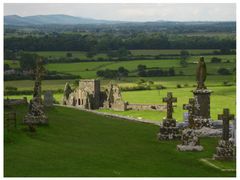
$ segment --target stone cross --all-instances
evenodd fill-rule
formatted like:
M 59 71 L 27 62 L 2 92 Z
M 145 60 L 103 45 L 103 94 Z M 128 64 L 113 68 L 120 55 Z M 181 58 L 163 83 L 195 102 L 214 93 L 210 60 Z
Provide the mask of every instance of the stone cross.
M 173 107 L 173 102 L 177 102 L 177 98 L 176 98 L 172 96 L 172 92 L 168 92 L 167 95 L 167 97 L 163 98 L 163 102 L 166 102 L 167 104 L 167 119 L 172 119 Z
M 183 107 L 184 110 L 188 110 L 188 116 L 189 126 L 190 128 L 194 128 L 195 126 L 194 121 L 193 117 L 194 119 L 195 107 L 195 100 L 194 98 L 190 98 L 189 100 L 189 104 L 184 104 Z
M 45 70 L 43 66 L 43 62 L 42 59 L 37 59 L 36 62 L 35 76 L 35 80 L 34 89 L 33 97 L 37 97 L 39 101 L 43 101 L 41 99 L 41 78 L 44 73 L 44 69 Z
M 226 141 L 230 140 L 229 139 L 229 120 L 230 120 L 234 119 L 234 115 L 233 114 L 229 114 L 229 109 L 225 108 L 227 109 L 223 109 L 223 114 L 219 114 L 218 117 L 218 119 L 223 121 L 223 128 L 222 139 Z

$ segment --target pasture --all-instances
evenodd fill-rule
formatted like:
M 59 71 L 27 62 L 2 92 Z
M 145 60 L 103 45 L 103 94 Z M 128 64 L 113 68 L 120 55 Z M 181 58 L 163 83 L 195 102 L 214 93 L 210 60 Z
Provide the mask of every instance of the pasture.
M 49 58 L 54 58 L 67 57 L 67 53 L 71 53 L 72 56 L 70 57 L 74 58 L 78 58 L 83 60 L 88 59 L 89 59 L 89 57 L 87 57 L 87 53 L 83 51 L 29 51 L 29 53 L 35 53 L 41 56 Z M 97 59 L 103 57 L 101 58 L 106 58 L 106 54 L 104 53 L 99 53 L 95 55 L 90 59 Z
M 38 127 L 36 133 L 32 134 L 26 130 L 26 126 L 22 125 L 22 120 L 27 111 L 27 106 L 16 106 L 15 109 L 17 113 L 17 129 L 9 134 L 5 134 L 4 157 L 4 177 L 11 177 L 107 177 L 187 177 L 232 177 L 236 176 L 236 172 L 223 172 L 200 162 L 200 158 L 211 158 L 215 150 L 218 139 L 214 138 L 202 138 L 201 143 L 204 147 L 204 151 L 200 152 L 180 152 L 176 151 L 176 146 L 181 141 L 164 141 L 160 142 L 155 138 L 159 130 L 159 126 L 134 122 L 101 116 L 87 112 L 61 107 L 56 107 L 47 109 L 47 115 L 49 119 L 49 126 L 42 126 Z M 236 163 L 232 162 L 231 168 L 235 168 Z
M 113 69 L 117 69 L 122 66 L 130 71 L 130 76 L 136 76 L 136 71 L 139 64 L 145 65 L 149 68 L 156 68 L 167 69 L 171 67 L 174 67 L 176 75 L 182 72 L 185 75 L 195 75 L 196 63 L 200 57 L 192 57 L 188 59 L 189 63 L 187 67 L 181 67 L 179 59 L 173 60 L 169 59 L 151 60 L 144 60 L 124 61 L 102 62 L 90 62 L 68 63 L 61 63 L 47 64 L 46 68 L 51 71 L 55 71 L 73 74 L 75 75 L 79 75 L 83 78 L 92 78 L 96 77 L 96 73 L 98 70 Z M 208 73 L 216 75 L 219 68 L 228 68 L 231 73 L 236 66 L 236 57 L 233 55 L 227 55 L 223 56 L 205 56 L 205 60 L 207 64 Z M 215 64 L 210 62 L 212 57 L 218 57 L 222 58 L 222 63 Z M 226 61 L 230 61 L 227 64 Z

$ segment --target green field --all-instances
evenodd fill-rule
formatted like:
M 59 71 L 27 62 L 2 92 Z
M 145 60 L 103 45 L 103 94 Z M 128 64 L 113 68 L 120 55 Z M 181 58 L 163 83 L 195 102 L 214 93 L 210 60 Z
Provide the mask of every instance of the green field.
M 173 60 L 166 59 L 166 60 L 160 59 L 162 60 L 142 60 L 126 61 L 104 62 L 91 62 L 69 63 L 65 63 L 49 64 L 45 67 L 51 71 L 55 71 L 77 75 L 79 75 L 83 78 L 92 78 L 96 77 L 96 73 L 98 70 L 113 69 L 117 69 L 122 66 L 123 67 L 124 67 L 130 71 L 130 75 L 136 75 L 137 66 L 140 64 L 145 65 L 149 68 L 156 68 L 167 69 L 171 67 L 174 67 L 176 74 L 179 74 L 181 70 L 182 71 L 184 75 L 195 75 L 196 64 L 194 64 L 198 61 L 199 57 L 192 57 L 187 60 L 190 64 L 186 67 L 181 67 L 179 62 L 181 61 L 179 59 Z M 217 70 L 220 68 L 226 68 L 230 70 L 231 73 L 236 66 L 236 56 L 234 55 L 227 55 L 223 56 L 205 56 L 205 60 L 207 64 L 207 68 L 209 73 L 212 74 L 217 74 Z M 216 64 L 210 63 L 210 61 L 212 57 L 218 57 L 222 58 L 222 61 L 225 62 L 229 59 L 229 63 L 222 63 Z
M 161 98 L 165 96 L 168 91 L 173 92 L 178 99 L 177 107 L 174 115 L 177 120 L 181 121 L 183 112 L 182 105 L 188 102 L 188 98 L 192 97 L 192 93 L 189 91 L 193 90 L 196 84 L 195 77 L 196 62 L 198 61 L 199 57 L 195 57 L 191 56 L 188 60 L 189 63 L 187 67 L 181 67 L 179 63 L 179 59 L 173 60 L 169 59 L 149 60 L 119 61 L 113 62 L 91 62 L 69 63 L 63 63 L 47 64 L 46 68 L 51 71 L 55 71 L 77 75 L 79 75 L 83 78 L 96 78 L 96 73 L 98 70 L 111 69 L 116 69 L 122 66 L 128 69 L 130 77 L 125 78 L 121 78 L 121 80 L 107 79 L 101 80 L 102 90 L 110 83 L 108 82 L 118 83 L 120 87 L 128 87 L 137 86 L 137 82 L 141 79 L 148 81 L 154 81 L 153 90 L 147 91 L 135 91 L 123 92 L 123 98 L 131 103 L 146 103 L 161 104 Z M 236 79 L 235 75 L 222 76 L 217 74 L 217 70 L 222 67 L 229 69 L 231 73 L 236 66 L 236 55 L 228 55 L 210 56 L 205 56 L 205 61 L 207 65 L 208 76 L 206 82 L 208 88 L 214 91 L 211 97 L 211 112 L 212 118 L 216 119 L 217 115 L 222 112 L 222 108 L 229 107 L 232 113 L 236 113 L 236 85 Z M 139 64 L 143 64 L 150 68 L 160 68 L 167 69 L 170 67 L 174 67 L 176 73 L 183 72 L 185 76 L 159 77 L 136 77 L 136 69 Z M 139 117 L 152 120 L 161 120 L 165 115 L 165 113 L 149 111 L 136 111 L 116 112 L 108 110 L 101 110 L 106 112 L 116 113 L 128 116 Z M 42 90 L 56 90 L 63 89 L 66 82 L 70 82 L 72 84 L 75 80 L 44 80 L 42 83 Z M 4 87 L 13 86 L 18 88 L 18 90 L 33 90 L 33 81 L 27 80 L 21 80 L 19 81 L 4 81 Z M 218 57 L 222 59 L 222 63 L 216 64 L 210 63 L 211 57 Z M 155 85 L 161 85 L 167 88 L 164 90 L 156 90 Z M 62 94 L 54 94 L 55 98 L 60 102 L 62 98 Z M 10 98 L 18 98 L 26 95 L 20 95 L 18 96 L 7 96 Z M 223 82 L 227 82 L 232 86 L 224 86 Z M 176 88 L 179 85 L 184 88 Z M 29 100 L 32 96 L 27 96 Z M 57 56 L 59 52 L 55 52 Z M 61 52 L 63 56 L 65 52 Z M 229 64 L 224 62 L 229 61 Z M 198 49 L 194 52 L 197 53 Z M 6 62 L 10 63 L 12 62 L 8 61 Z
M 73 58 L 78 58 L 83 60 L 85 59 L 89 59 L 86 54 L 87 54 L 86 52 L 82 51 L 30 51 L 30 53 L 35 53 L 41 56 L 51 58 L 67 57 L 66 55 L 67 53 L 71 53 Z M 106 54 L 102 53 L 100 53 L 94 56 L 90 59 L 106 58 Z
M 122 92 L 123 99 L 131 103 L 155 104 L 162 104 L 162 98 L 166 96 L 167 92 L 173 92 L 173 95 L 178 98 L 178 102 L 176 103 L 176 107 L 174 113 L 174 117 L 179 121 L 183 121 L 183 112 L 186 112 L 182 109 L 182 105 L 188 103 L 188 99 L 193 96 L 191 90 L 195 89 L 192 87 L 182 88 L 178 88 L 170 87 L 169 89 L 159 90 L 130 91 Z M 217 115 L 221 113 L 223 108 L 229 108 L 232 113 L 236 114 L 236 86 L 222 86 L 210 86 L 209 89 L 213 91 L 211 98 L 211 115 L 213 119 L 217 119 Z M 121 112 L 110 110 L 101 109 L 100 111 L 113 113 L 138 118 L 142 118 L 152 120 L 161 121 L 164 116 L 165 118 L 166 112 L 150 111 L 135 111 L 131 110 L 123 112 Z M 5 96 L 11 98 L 19 98 L 26 97 L 31 100 L 32 95 L 16 95 L 14 96 Z M 54 94 L 55 99 L 60 102 L 61 102 L 63 95 L 61 94 Z M 61 88 L 60 84 L 58 88 Z M 42 86 L 45 87 L 47 86 Z
M 7 177 L 67 177 L 131 177 L 226 177 L 224 176 L 232 177 L 236 176 L 236 172 L 224 172 L 208 166 L 200 161 L 201 158 L 211 158 L 215 150 L 217 143 L 217 138 L 205 138 L 201 139 L 201 143 L 204 147 L 204 152 L 180 152 L 176 151 L 176 145 L 180 143 L 179 141 L 157 141 L 156 136 L 160 127 L 154 125 L 132 122 L 124 120 L 114 119 L 77 110 L 60 107 L 55 107 L 46 111 L 49 118 L 49 126 L 40 126 L 35 134 L 31 134 L 26 131 L 26 127 L 21 124 L 23 116 L 27 113 L 27 107 L 16 107 L 17 117 L 17 130 L 5 134 L 4 157 L 4 176 Z
M 180 54 L 181 50 L 179 49 L 168 49 L 164 50 L 131 50 L 131 53 L 136 56 L 137 55 L 154 55 L 152 56 L 159 55 L 165 55 Z M 193 49 L 195 50 L 191 49 L 184 49 L 187 50 L 190 54 L 194 55 L 207 54 L 212 53 L 218 49 Z
M 10 68 L 12 68 L 16 69 L 20 67 L 19 61 L 15 60 L 4 60 L 4 64 L 8 64 Z

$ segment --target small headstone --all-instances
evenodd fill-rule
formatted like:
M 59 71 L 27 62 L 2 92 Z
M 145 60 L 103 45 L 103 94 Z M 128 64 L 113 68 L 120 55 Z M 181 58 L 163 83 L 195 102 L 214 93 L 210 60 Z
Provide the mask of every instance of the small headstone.
M 194 98 L 190 98 L 189 100 L 189 104 L 184 104 L 183 107 L 184 110 L 188 110 L 188 114 L 189 126 L 185 129 L 182 131 L 182 135 L 181 140 L 182 140 L 182 144 L 177 145 L 177 150 L 182 151 L 202 151 L 203 149 L 203 148 L 200 144 L 199 137 L 198 139 L 198 135 L 195 131 L 196 125 L 194 120 L 195 110 L 195 106 L 196 102 Z
M 183 115 L 183 120 L 186 122 L 188 122 L 188 118 L 189 116 L 188 112 L 184 112 Z
M 235 156 L 234 149 L 234 142 L 230 140 L 229 139 L 229 121 L 234 119 L 234 115 L 229 113 L 229 109 L 225 109 L 224 108 L 223 113 L 224 114 L 218 115 L 218 119 L 222 120 L 223 122 L 223 128 L 222 137 L 220 141 L 219 139 L 218 145 L 216 148 L 216 154 L 213 155 L 213 159 L 218 160 L 230 160 L 234 159 L 234 154 Z
M 233 123 L 232 134 L 232 138 L 235 146 L 236 144 L 236 118 L 234 118 Z
M 159 131 L 158 136 L 159 140 L 165 140 L 180 139 L 181 137 L 179 133 L 179 129 L 176 125 L 176 120 L 172 117 L 173 111 L 173 103 L 176 102 L 177 102 L 177 98 L 173 97 L 171 92 L 168 92 L 167 95 L 167 97 L 163 98 L 163 102 L 166 102 L 167 104 L 167 117 L 163 119 L 163 122 L 160 127 L 160 133 Z
M 16 112 L 6 112 L 8 113 L 4 113 L 4 127 L 7 131 L 11 131 L 16 128 Z
M 49 107 L 53 106 L 54 100 L 52 91 L 46 91 L 44 94 L 44 106 Z

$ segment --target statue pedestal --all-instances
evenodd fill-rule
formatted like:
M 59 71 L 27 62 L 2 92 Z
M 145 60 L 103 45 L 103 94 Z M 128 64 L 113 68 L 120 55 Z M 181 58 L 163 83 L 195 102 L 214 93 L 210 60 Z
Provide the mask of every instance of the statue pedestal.
M 197 135 L 194 130 L 195 129 L 186 128 L 188 129 L 186 129 L 182 131 L 182 135 L 181 140 L 182 140 L 182 144 L 178 145 L 177 146 L 177 150 L 182 151 L 202 151 L 203 149 L 203 148 L 200 144 L 199 139 Z
M 210 96 L 212 92 L 211 90 L 205 89 L 197 89 L 193 91 L 194 96 L 196 103 L 196 107 L 194 112 L 195 112 L 194 116 L 197 117 L 194 119 L 196 126 L 196 128 L 209 127 L 211 127 L 212 122 L 211 124 L 210 111 Z
M 204 127 L 206 127 L 211 128 L 212 126 L 212 122 L 211 118 L 203 118 L 199 116 L 194 118 L 193 119 L 195 127 L 193 128 L 198 129 L 200 129 Z
M 223 140 L 219 140 L 218 145 L 216 148 L 216 154 L 213 155 L 213 159 L 216 160 L 233 160 L 234 158 L 234 153 L 235 155 L 234 151 L 235 147 L 234 149 L 234 143 L 233 141 Z
M 180 128 L 176 127 L 176 120 L 174 119 L 164 119 L 162 125 L 160 127 L 160 132 L 158 134 L 158 139 L 161 140 L 167 140 L 180 139 L 181 137 L 181 135 L 179 133 L 179 129 Z

